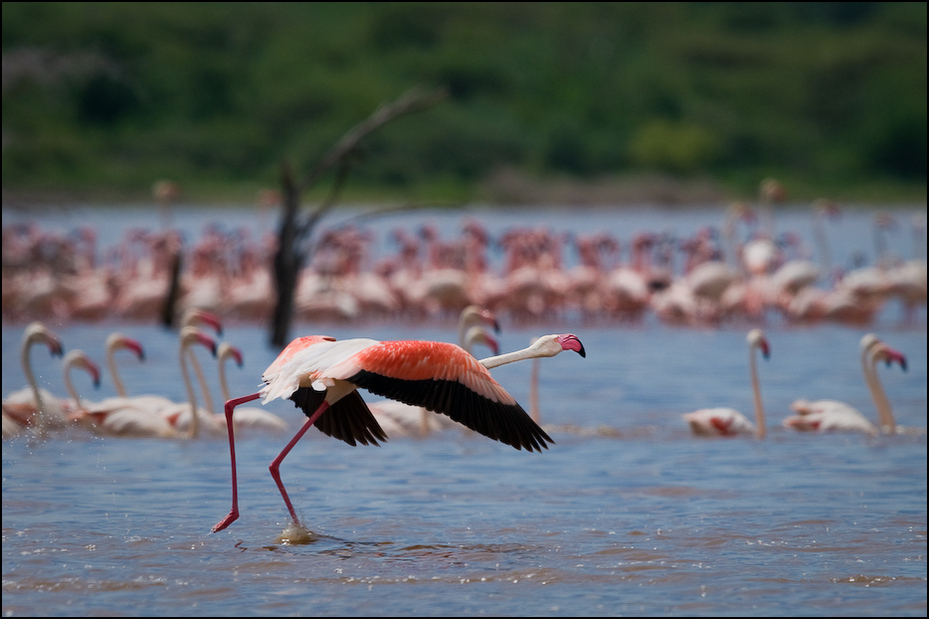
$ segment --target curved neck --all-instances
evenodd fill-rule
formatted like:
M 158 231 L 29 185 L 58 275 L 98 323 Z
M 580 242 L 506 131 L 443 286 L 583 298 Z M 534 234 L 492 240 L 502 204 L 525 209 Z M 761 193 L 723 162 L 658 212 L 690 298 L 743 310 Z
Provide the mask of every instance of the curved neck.
M 121 397 L 127 397 L 127 393 L 118 371 L 118 367 L 115 361 L 115 347 L 111 346 L 108 346 L 107 351 L 107 362 L 109 371 L 117 393 Z
M 867 384 L 877 411 L 880 425 L 883 432 L 890 434 L 895 434 L 896 430 L 895 425 L 895 421 L 890 403 L 882 386 L 876 370 L 877 361 L 876 354 L 878 351 L 878 346 L 873 346 L 862 355 L 862 360 L 863 370 Z
M 73 383 L 71 376 L 71 372 L 74 366 L 73 364 L 68 364 L 64 369 L 64 373 L 63 377 L 66 390 L 69 395 L 72 399 L 75 405 L 78 410 L 83 410 L 84 408 L 83 402 Z
M 766 419 L 761 397 L 760 386 L 757 370 L 757 361 L 755 352 L 756 346 L 750 347 L 750 369 L 756 420 L 756 436 L 760 439 L 764 439 L 766 435 Z
M 201 366 L 197 358 L 195 353 L 192 349 L 188 349 L 187 354 L 194 369 L 194 372 L 197 377 L 197 381 L 204 399 L 204 408 L 212 414 L 216 412 L 214 409 L 212 398 L 208 384 Z
M 199 435 L 199 418 L 197 414 L 197 405 L 194 387 L 191 380 L 187 362 L 187 350 L 190 344 L 187 342 L 182 342 L 180 353 L 180 363 L 189 402 L 191 409 L 191 418 L 188 437 L 195 440 Z
M 21 350 L 21 361 L 24 373 L 28 384 L 32 391 L 35 402 L 36 410 L 35 430 L 40 437 L 46 434 L 48 422 L 46 415 L 45 406 L 41 396 L 40 390 L 31 367 L 30 353 L 31 347 L 35 340 L 32 338 L 27 338 L 23 343 Z

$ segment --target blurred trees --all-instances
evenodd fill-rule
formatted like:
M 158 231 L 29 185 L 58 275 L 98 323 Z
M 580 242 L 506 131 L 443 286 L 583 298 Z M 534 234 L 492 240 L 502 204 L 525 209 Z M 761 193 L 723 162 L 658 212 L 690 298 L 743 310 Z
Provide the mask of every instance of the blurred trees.
M 768 173 L 833 188 L 870 179 L 926 184 L 926 3 L 244 3 L 3 3 L 3 187 L 149 187 L 153 178 L 197 179 L 202 182 L 274 184 L 282 159 L 294 159 L 297 167 L 319 159 L 324 150 L 377 106 L 416 85 L 448 89 L 450 101 L 411 122 L 385 128 L 366 142 L 367 159 L 353 171 L 353 184 L 408 192 L 445 184 L 472 186 L 503 167 L 537 176 L 566 175 L 584 179 L 640 172 L 664 172 L 681 176 L 714 176 L 748 189 Z

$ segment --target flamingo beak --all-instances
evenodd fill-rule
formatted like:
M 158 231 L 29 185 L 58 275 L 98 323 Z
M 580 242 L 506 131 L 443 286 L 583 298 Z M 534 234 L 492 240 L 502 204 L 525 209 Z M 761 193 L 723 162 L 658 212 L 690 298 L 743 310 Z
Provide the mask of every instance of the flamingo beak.
M 582 357 L 586 358 L 586 352 L 584 347 L 578 337 L 572 334 L 567 334 L 559 336 L 558 340 L 564 350 L 572 350 L 578 353 Z

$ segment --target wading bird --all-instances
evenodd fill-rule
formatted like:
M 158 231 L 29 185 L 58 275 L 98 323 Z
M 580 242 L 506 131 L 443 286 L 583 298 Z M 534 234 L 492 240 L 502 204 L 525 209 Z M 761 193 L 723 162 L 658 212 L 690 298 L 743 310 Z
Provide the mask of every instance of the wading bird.
M 828 432 L 861 432 L 873 435 L 879 434 L 879 429 L 858 410 L 844 402 L 833 400 L 808 401 L 801 399 L 792 403 L 791 408 L 798 414 L 785 418 L 783 426 L 799 431 Z M 896 362 L 906 371 L 907 363 L 904 355 L 888 346 L 871 332 L 862 337 L 859 348 L 863 373 L 876 408 L 883 431 L 889 434 L 896 434 L 896 427 L 892 409 L 876 372 L 877 361 L 884 361 L 888 366 Z
M 756 328 L 751 330 L 746 337 L 749 347 L 750 371 L 757 427 L 741 413 L 731 408 L 715 408 L 703 409 L 682 415 L 694 434 L 705 436 L 730 436 L 755 433 L 759 439 L 763 439 L 766 433 L 764 409 L 762 403 L 754 351 L 759 348 L 766 359 L 769 355 L 769 344 L 762 331 Z
M 314 423 L 323 433 L 353 445 L 373 443 L 387 438 L 356 389 L 363 388 L 373 393 L 443 414 L 479 433 L 519 449 L 540 451 L 553 441 L 491 376 L 487 368 L 537 356 L 553 356 L 565 350 L 573 350 L 585 357 L 584 347 L 575 335 L 565 334 L 541 337 L 529 348 L 479 361 L 456 344 L 431 341 L 380 341 L 364 338 L 341 340 L 326 336 L 299 337 L 289 344 L 263 374 L 264 385 L 259 392 L 227 401 L 225 407 L 228 428 L 233 428 L 233 413 L 237 405 L 264 397 L 263 404 L 282 397 L 290 399 L 308 416 L 308 420 L 270 465 L 269 469 L 279 489 L 296 528 L 303 529 L 280 478 L 279 465 L 297 442 Z M 213 527 L 214 532 L 223 530 L 238 518 L 234 433 L 229 431 L 232 472 L 232 507 L 228 515 Z

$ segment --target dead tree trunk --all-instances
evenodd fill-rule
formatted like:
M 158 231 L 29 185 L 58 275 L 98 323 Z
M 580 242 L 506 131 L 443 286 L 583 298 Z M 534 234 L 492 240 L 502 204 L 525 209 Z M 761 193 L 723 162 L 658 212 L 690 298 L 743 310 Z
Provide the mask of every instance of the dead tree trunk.
M 274 259 L 274 278 L 277 294 L 277 302 L 272 317 L 270 342 L 274 347 L 281 347 L 286 344 L 294 312 L 295 293 L 300 270 L 307 264 L 312 252 L 310 238 L 317 223 L 336 205 L 340 191 L 348 176 L 354 155 L 363 139 L 395 118 L 429 108 L 445 98 L 447 93 L 443 90 L 425 93 L 415 89 L 406 93 L 394 102 L 382 105 L 366 119 L 347 132 L 327 153 L 322 160 L 300 183 L 296 182 L 291 167 L 285 163 L 282 167 L 282 211 L 278 234 L 278 247 Z M 328 199 L 303 218 L 299 217 L 301 195 L 313 186 L 326 173 L 336 168 L 336 181 Z

